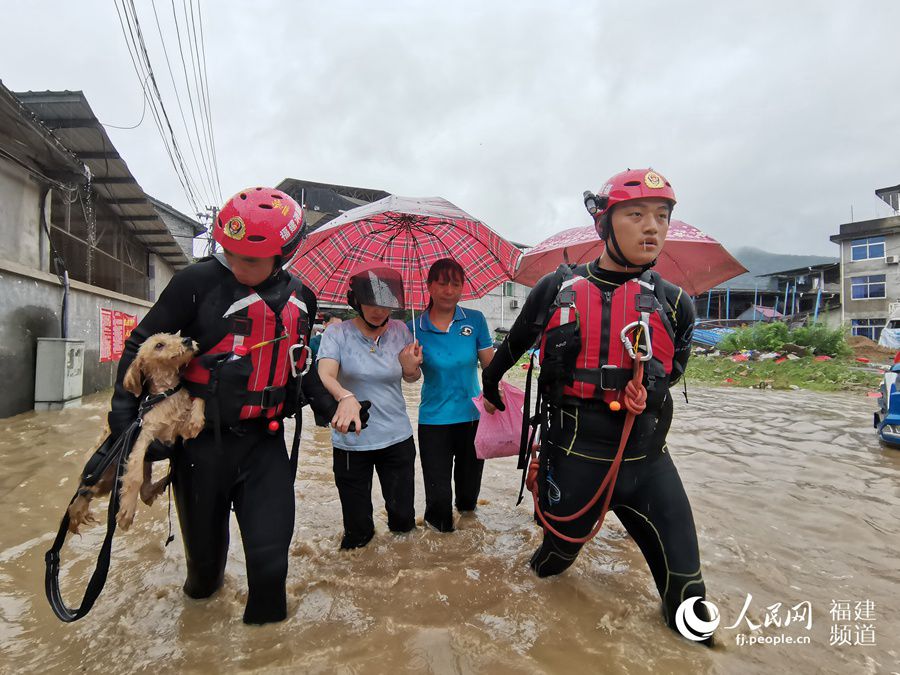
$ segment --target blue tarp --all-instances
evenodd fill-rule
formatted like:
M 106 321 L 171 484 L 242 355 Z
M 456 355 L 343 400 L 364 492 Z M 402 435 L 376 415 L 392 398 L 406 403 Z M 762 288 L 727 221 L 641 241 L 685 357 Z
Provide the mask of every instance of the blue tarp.
M 692 337 L 693 342 L 708 346 L 714 346 L 727 334 L 734 332 L 734 329 L 728 328 L 715 328 L 709 329 L 695 328 Z

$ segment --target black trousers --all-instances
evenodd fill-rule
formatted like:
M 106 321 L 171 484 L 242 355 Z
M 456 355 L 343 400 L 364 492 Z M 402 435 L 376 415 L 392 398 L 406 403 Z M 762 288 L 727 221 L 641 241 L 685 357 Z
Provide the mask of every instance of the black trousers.
M 374 536 L 373 508 L 371 495 L 373 474 L 373 469 L 377 472 L 388 516 L 388 527 L 393 532 L 401 533 L 411 531 L 415 526 L 414 493 L 414 464 L 416 449 L 411 436 L 405 440 L 382 449 L 365 451 L 350 451 L 334 448 L 333 469 L 341 503 L 344 531 L 340 549 L 351 549 L 365 546 Z
M 286 619 L 286 583 L 289 547 L 293 532 L 295 512 L 293 485 L 294 481 L 282 433 L 268 434 L 263 422 L 251 421 L 244 423 L 242 432 L 223 431 L 221 448 L 217 447 L 213 431 L 207 428 L 199 436 L 184 443 L 173 459 L 173 486 L 187 564 L 187 577 L 183 591 L 192 598 L 206 598 L 222 586 L 229 542 L 229 522 L 232 505 L 239 525 L 245 553 L 249 591 L 243 619 L 245 623 L 260 624 Z
M 477 421 L 445 425 L 432 425 L 420 424 L 418 428 L 419 450 L 425 488 L 426 506 L 424 519 L 436 529 L 443 532 L 453 532 L 453 491 L 451 487 L 451 474 L 455 484 L 456 506 L 459 511 L 470 511 L 475 510 L 480 489 L 484 462 L 476 457 L 474 442 L 478 426 Z
M 705 585 L 702 578 L 697 535 L 690 504 L 671 456 L 664 445 L 626 453 L 617 478 L 610 507 L 638 545 L 649 566 L 662 601 L 665 622 L 674 629 L 676 609 L 686 599 L 695 595 L 705 599 Z M 583 507 L 597 491 L 610 466 L 614 451 L 599 451 L 590 442 L 593 418 L 582 410 L 567 410 L 559 417 L 560 423 L 550 428 L 544 440 L 539 473 L 539 500 L 544 513 L 568 516 Z M 531 567 L 541 577 L 560 574 L 574 562 L 583 545 L 567 542 L 545 530 L 543 542 L 530 561 Z M 560 533 L 573 537 L 585 536 L 591 531 L 602 508 L 602 497 L 596 505 L 580 518 L 570 522 L 549 521 Z M 699 603 L 695 606 L 699 617 L 706 607 Z

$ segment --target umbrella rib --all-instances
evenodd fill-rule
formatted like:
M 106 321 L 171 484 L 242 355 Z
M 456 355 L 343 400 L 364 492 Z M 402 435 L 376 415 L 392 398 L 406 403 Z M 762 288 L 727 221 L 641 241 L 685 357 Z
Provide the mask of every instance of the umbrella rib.
M 412 246 L 415 252 L 414 260 L 418 262 L 418 271 L 421 278 L 423 271 L 423 267 L 422 262 L 423 258 L 419 250 L 419 245 L 416 237 L 411 237 Z M 422 229 L 422 233 L 423 232 L 435 238 L 439 241 L 441 240 L 435 235 Z M 424 304 L 424 296 L 422 299 Z

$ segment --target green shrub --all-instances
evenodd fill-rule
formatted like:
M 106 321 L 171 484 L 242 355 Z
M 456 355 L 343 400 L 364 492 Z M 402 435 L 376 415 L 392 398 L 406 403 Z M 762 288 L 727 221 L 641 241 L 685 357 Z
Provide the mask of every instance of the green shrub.
M 811 324 L 794 330 L 791 334 L 791 341 L 798 345 L 810 348 L 817 354 L 822 354 L 834 357 L 835 356 L 848 355 L 851 351 L 845 340 L 844 330 L 840 328 L 830 329 L 822 324 Z
M 814 353 L 835 357 L 849 354 L 851 350 L 846 342 L 844 332 L 841 328 L 830 329 L 822 324 L 812 324 L 790 331 L 786 323 L 780 322 L 758 323 L 758 324 L 736 330 L 732 333 L 725 336 L 718 344 L 718 348 L 723 351 L 754 350 L 764 352 L 780 351 L 787 342 L 810 348 Z
M 773 322 L 769 323 L 758 323 L 754 326 L 738 329 L 734 332 L 725 336 L 720 342 L 718 346 L 721 350 L 728 351 L 753 350 L 768 352 L 780 350 L 786 342 L 790 342 L 790 332 L 787 325 L 781 322 Z

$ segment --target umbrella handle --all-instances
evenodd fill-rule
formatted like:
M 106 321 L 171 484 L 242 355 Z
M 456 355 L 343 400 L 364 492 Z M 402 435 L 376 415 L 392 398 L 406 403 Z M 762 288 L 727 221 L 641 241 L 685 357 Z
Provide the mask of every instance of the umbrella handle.
M 414 342 L 417 338 L 416 337 L 416 327 L 415 312 L 414 308 L 411 307 L 412 315 L 412 328 L 413 328 L 412 332 L 414 340 Z

